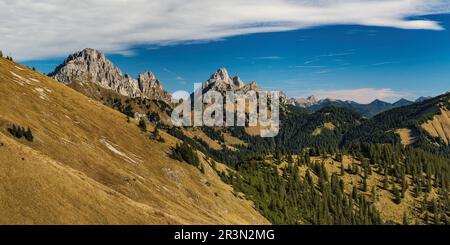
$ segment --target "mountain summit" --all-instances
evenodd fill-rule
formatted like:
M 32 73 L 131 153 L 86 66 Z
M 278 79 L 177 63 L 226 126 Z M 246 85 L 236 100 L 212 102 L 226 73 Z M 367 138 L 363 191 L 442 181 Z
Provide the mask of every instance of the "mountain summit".
M 228 76 L 228 72 L 225 68 L 221 68 L 214 73 L 213 73 L 209 79 L 204 83 L 203 82 L 202 88 L 204 91 L 215 90 L 213 91 L 223 92 L 230 91 L 228 90 L 234 91 L 242 89 L 244 87 L 244 83 L 238 76 L 232 77 Z
M 295 104 L 300 107 L 307 107 L 318 104 L 319 102 L 319 100 L 313 95 L 306 98 L 298 98 L 295 100 Z
M 127 74 L 122 74 L 121 70 L 118 68 L 100 52 L 97 50 L 88 48 L 68 56 L 68 58 L 51 73 L 48 75 L 56 80 L 67 85 L 75 82 L 84 83 L 89 82 L 94 83 L 104 88 L 112 90 L 122 95 L 134 98 L 138 97 L 145 98 L 168 101 L 170 98 L 159 81 L 152 72 L 146 72 L 139 75 L 137 79 L 132 78 Z
M 263 91 L 256 82 L 257 81 L 252 81 L 246 84 L 242 81 L 240 77 L 236 76 L 232 77 L 229 76 L 227 69 L 221 68 L 211 75 L 211 76 L 207 81 L 202 84 L 202 90 L 204 94 L 211 90 L 219 92 L 224 94 L 228 91 L 234 91 L 232 92 L 241 91 L 245 93 L 249 91 L 255 91 L 257 94 Z M 283 91 L 279 91 L 280 101 L 282 105 L 294 105 L 293 99 L 289 98 Z

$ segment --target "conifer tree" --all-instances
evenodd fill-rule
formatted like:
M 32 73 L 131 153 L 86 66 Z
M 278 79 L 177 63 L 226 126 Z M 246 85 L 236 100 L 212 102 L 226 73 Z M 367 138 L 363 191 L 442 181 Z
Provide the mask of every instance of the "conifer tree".
M 387 173 L 386 171 L 385 174 L 383 182 L 383 189 L 387 190 L 388 188 L 389 183 Z
M 401 202 L 401 194 L 397 187 L 396 186 L 394 182 L 393 187 L 394 202 L 397 204 L 400 204 Z
M 371 193 L 372 197 L 372 201 L 375 202 L 377 201 L 377 191 L 376 186 L 372 186 Z
M 139 123 L 138 125 L 140 129 L 144 132 L 147 132 L 147 126 L 145 120 L 142 118 L 140 118 Z
M 406 211 L 405 211 L 403 215 L 403 225 L 408 225 L 408 219 Z
M 365 192 L 367 192 L 368 189 L 367 178 L 368 177 L 364 177 L 363 180 L 363 186 L 362 190 Z
M 24 133 L 25 138 L 29 141 L 32 142 L 34 138 L 34 137 L 30 128 L 28 127 L 27 131 Z

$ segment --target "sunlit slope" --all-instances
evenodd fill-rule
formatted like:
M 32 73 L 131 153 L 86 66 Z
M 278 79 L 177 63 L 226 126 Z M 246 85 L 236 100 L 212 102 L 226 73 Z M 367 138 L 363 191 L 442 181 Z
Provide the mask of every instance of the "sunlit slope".
M 137 126 L 137 122 L 132 119 L 129 123 L 124 115 L 93 100 L 43 75 L 4 59 L 0 59 L 0 129 L 3 146 L 0 146 L 1 157 L 0 202 L 0 223 L 163 223 L 206 224 L 210 223 L 227 224 L 248 224 L 267 223 L 266 219 L 256 212 L 250 202 L 236 197 L 230 187 L 224 184 L 209 166 L 205 166 L 205 175 L 190 165 L 170 159 L 167 154 L 177 140 L 161 131 L 165 143 L 149 140 L 149 133 L 143 133 Z M 34 136 L 34 142 L 14 138 L 6 129 L 13 124 L 32 128 Z
M 439 137 L 444 142 L 448 145 L 450 140 L 450 111 L 443 105 L 441 105 L 440 113 L 436 115 L 431 119 L 421 125 L 423 129 L 425 129 L 431 136 L 435 137 Z
M 91 179 L 83 173 L 67 167 L 36 151 L 9 138 L 3 134 L 0 134 L 0 177 L 1 181 L 0 196 L 0 224 L 36 224 L 43 223 L 60 224 L 69 223 L 73 224 L 94 223 L 145 223 L 149 222 L 162 223 L 177 223 L 177 218 L 160 216 L 158 220 L 155 215 L 158 211 L 146 205 L 138 203 L 111 189 Z

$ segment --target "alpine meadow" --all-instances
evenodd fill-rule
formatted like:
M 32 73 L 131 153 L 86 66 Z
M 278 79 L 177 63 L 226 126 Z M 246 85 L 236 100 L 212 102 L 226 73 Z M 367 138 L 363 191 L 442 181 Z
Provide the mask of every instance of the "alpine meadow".
M 183 225 L 255 225 L 269 229 L 269 225 L 450 225 L 450 2 L 443 0 L 392 0 L 295 1 L 285 0 L 243 1 L 92 1 L 0 1 L 0 225 L 182 225 L 171 239 L 207 241 L 222 235 L 188 229 Z M 258 240 L 277 239 L 276 229 L 253 231 Z M 249 239 L 254 234 L 241 230 L 235 233 L 224 231 L 224 239 Z

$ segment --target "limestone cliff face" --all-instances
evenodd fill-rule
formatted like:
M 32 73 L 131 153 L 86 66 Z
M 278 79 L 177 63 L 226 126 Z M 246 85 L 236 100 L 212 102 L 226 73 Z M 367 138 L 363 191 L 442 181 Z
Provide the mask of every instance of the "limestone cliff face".
M 213 74 L 211 76 L 203 85 L 202 87 L 205 92 L 205 90 L 207 91 L 212 90 L 224 93 L 227 91 L 236 91 L 241 89 L 245 86 L 244 85 L 243 81 L 238 77 L 237 76 L 232 78 L 228 75 L 228 71 L 224 68 L 221 68 Z
M 254 91 L 259 94 L 263 90 L 257 85 L 256 81 L 252 81 L 246 84 L 242 81 L 240 77 L 236 76 L 234 77 L 230 77 L 227 70 L 225 68 L 221 68 L 211 75 L 211 77 L 207 81 L 202 84 L 203 94 L 211 90 L 220 92 L 220 93 L 224 94 L 228 91 L 241 91 L 245 93 L 249 91 Z M 280 91 L 280 102 L 285 105 L 290 104 L 294 104 L 293 100 L 287 96 L 284 92 Z
M 110 89 L 122 95 L 134 98 L 139 97 L 159 100 L 170 101 L 170 95 L 166 92 L 158 79 L 154 75 L 152 72 L 146 72 L 139 75 L 138 79 L 135 79 L 126 74 L 122 74 L 121 70 L 114 66 L 112 62 L 107 59 L 105 55 L 94 49 L 90 49 L 88 48 L 70 55 L 68 58 L 49 75 L 58 81 L 65 84 L 69 84 L 75 81 L 84 83 L 85 82 L 90 82 L 95 83 L 105 88 Z

